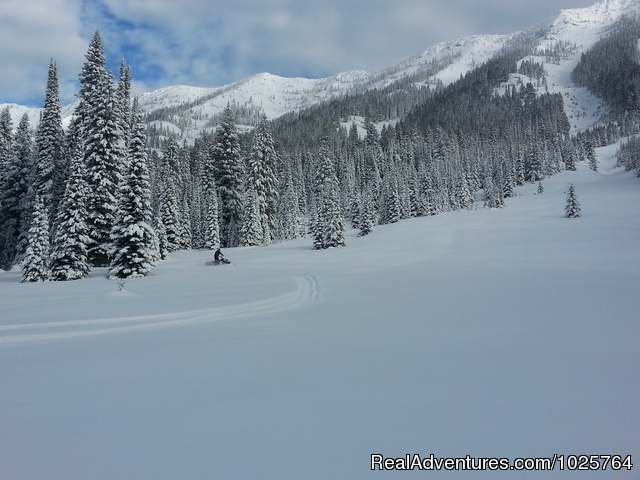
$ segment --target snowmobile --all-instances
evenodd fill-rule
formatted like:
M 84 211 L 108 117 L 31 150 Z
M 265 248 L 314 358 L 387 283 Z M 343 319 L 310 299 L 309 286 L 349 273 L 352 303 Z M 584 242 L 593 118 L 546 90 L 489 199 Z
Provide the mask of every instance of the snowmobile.
M 206 262 L 206 265 L 212 266 L 215 265 L 226 264 L 230 264 L 231 262 L 227 259 L 223 257 L 216 261 L 210 261 Z

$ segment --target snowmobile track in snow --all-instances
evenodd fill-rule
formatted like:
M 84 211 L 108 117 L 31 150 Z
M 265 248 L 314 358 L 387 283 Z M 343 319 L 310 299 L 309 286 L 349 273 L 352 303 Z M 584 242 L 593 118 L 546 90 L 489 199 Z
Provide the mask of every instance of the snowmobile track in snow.
M 35 343 L 107 334 L 146 330 L 195 324 L 203 324 L 277 313 L 301 308 L 318 300 L 320 295 L 319 281 L 312 275 L 295 276 L 297 288 L 291 292 L 278 296 L 253 302 L 200 310 L 173 313 L 99 319 L 76 320 L 7 325 L 0 325 L 0 346 Z

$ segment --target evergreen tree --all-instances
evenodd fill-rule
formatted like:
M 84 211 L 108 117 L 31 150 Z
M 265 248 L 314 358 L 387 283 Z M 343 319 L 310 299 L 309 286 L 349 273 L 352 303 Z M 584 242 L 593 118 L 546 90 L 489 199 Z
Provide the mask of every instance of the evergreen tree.
M 454 195 L 458 208 L 463 209 L 469 208 L 473 204 L 474 200 L 473 195 L 471 191 L 465 175 L 463 170 L 459 168 L 456 178 L 456 182 L 454 186 Z
M 256 192 L 251 189 L 245 193 L 245 198 L 243 210 L 243 222 L 240 231 L 240 244 L 243 246 L 253 246 L 262 245 L 264 239 L 263 218 L 260 212 L 260 205 L 259 198 Z
M 492 176 L 488 174 L 485 180 L 484 192 L 483 196 L 484 206 L 488 208 L 501 208 L 504 204 L 502 193 L 502 189 L 494 183 Z
M 163 233 L 166 240 L 166 249 L 169 253 L 180 249 L 179 208 L 175 183 L 169 178 L 160 197 L 160 217 L 162 221 Z
M 49 278 L 49 268 L 51 245 L 50 245 L 48 212 L 45 207 L 43 199 L 36 194 L 31 225 L 28 236 L 28 244 L 25 256 L 21 266 L 23 271 L 21 282 L 30 282 L 47 281 Z
M 380 213 L 379 224 L 386 224 L 398 222 L 402 217 L 399 190 L 396 175 L 389 173 L 384 177 L 382 184 L 382 191 L 380 203 Z
M 223 113 L 222 120 L 215 133 L 211 154 L 214 166 L 216 178 L 216 184 L 220 200 L 220 234 L 223 247 L 231 247 L 238 246 L 240 242 L 239 233 L 242 216 L 242 191 L 244 171 L 241 156 L 239 138 L 235 122 L 228 104 Z
M 205 237 L 205 247 L 211 250 L 215 250 L 221 245 L 220 238 L 219 218 L 218 197 L 214 183 L 207 188 L 205 195 L 206 200 Z
M 432 176 L 432 172 L 428 172 L 422 180 L 421 185 L 423 196 L 425 200 L 425 215 L 431 216 L 436 215 L 440 212 L 436 200 L 436 190 L 434 184 L 435 184 L 434 180 Z
M 119 126 L 112 76 L 107 70 L 101 35 L 96 31 L 86 55 L 86 61 L 80 75 L 81 89 L 78 95 L 81 100 L 77 111 L 82 123 L 82 134 L 85 149 L 84 153 L 89 191 L 87 204 L 89 233 L 90 238 L 89 253 L 93 266 L 109 266 L 110 237 L 116 214 L 118 186 L 121 176 L 120 168 L 122 161 L 122 132 Z
M 250 155 L 247 162 L 247 189 L 254 192 L 258 208 L 258 219 L 261 233 L 257 241 L 265 245 L 271 243 L 276 225 L 276 218 L 278 199 L 278 194 L 276 173 L 277 157 L 272 137 L 269 131 L 267 121 L 263 119 L 256 129 Z
M 364 194 L 360 206 L 360 212 L 359 214 L 360 218 L 358 223 L 359 227 L 359 231 L 358 235 L 363 236 L 368 235 L 372 233 L 375 222 L 375 214 L 373 202 L 369 194 Z
M 581 208 L 577 198 L 574 185 L 570 183 L 567 193 L 565 209 L 565 218 L 576 218 L 581 217 Z
M 309 233 L 311 234 L 313 241 L 313 249 L 318 250 L 326 248 L 324 241 L 324 222 L 320 215 L 321 215 L 316 204 L 314 203 L 311 209 L 311 213 L 309 223 Z
M 300 214 L 298 200 L 294 185 L 291 182 L 280 197 L 277 218 L 277 236 L 283 240 L 290 240 L 303 237 L 305 235 L 304 222 L 302 215 Z
M 295 160 L 291 157 L 284 160 L 283 165 L 283 171 L 280 177 L 280 189 L 276 222 L 276 230 L 275 236 L 283 240 L 289 240 L 304 237 L 306 234 L 303 216 L 305 211 L 300 208 L 301 203 L 299 198 L 300 190 L 298 183 L 294 174 L 295 166 Z
M 120 198 L 118 216 L 111 233 L 113 247 L 112 260 L 109 273 L 111 278 L 123 278 L 147 276 L 153 268 L 158 257 L 156 235 L 151 225 L 152 217 L 149 177 L 147 162 L 147 150 L 146 139 L 142 114 L 136 100 L 133 106 L 132 134 L 129 148 L 128 171 L 120 190 Z
M 597 172 L 598 170 L 598 163 L 597 156 L 595 150 L 591 141 L 587 141 L 584 146 L 585 154 L 586 159 L 590 169 Z
M 174 138 L 170 138 L 163 153 L 161 163 L 160 172 L 162 188 L 159 195 L 160 215 L 164 232 L 166 239 L 166 247 L 168 252 L 179 250 L 183 242 L 182 237 L 184 233 L 181 227 L 181 215 L 179 191 L 180 187 L 179 158 L 179 148 Z
M 0 182 L 0 268 L 7 270 L 21 258 L 25 251 L 32 207 L 29 196 L 29 188 L 31 181 L 32 157 L 33 150 L 28 117 L 24 113 L 18 125 L 12 150 L 12 155 L 8 164 L 5 169 L 4 176 Z
M 525 170 L 525 180 L 529 182 L 533 182 L 538 181 L 543 179 L 541 156 L 541 153 L 536 146 L 531 145 L 528 149 L 526 154 L 524 166 Z
M 49 67 L 44 107 L 39 125 L 36 134 L 36 148 L 35 171 L 33 187 L 34 191 L 40 195 L 52 221 L 65 188 L 66 182 L 67 170 L 63 147 L 64 139 L 60 109 L 58 78 L 56 65 L 52 60 Z
M 566 154 L 563 156 L 565 163 L 565 169 L 569 171 L 575 171 L 576 169 L 576 149 L 572 148 L 567 150 Z
M 86 222 L 87 214 L 86 207 L 87 187 L 85 179 L 85 171 L 81 151 L 77 151 L 71 167 L 71 174 L 56 217 L 52 246 L 50 279 L 54 281 L 62 281 L 75 280 L 88 277 L 91 269 L 87 246 L 89 242 L 88 229 Z
M 314 239 L 314 249 L 345 246 L 344 231 L 344 220 L 341 211 L 339 201 L 338 183 L 334 165 L 325 143 L 320 147 L 318 163 L 316 171 L 316 177 L 317 199 L 316 197 L 317 209 L 313 233 Z
M 120 142 L 122 151 L 124 152 L 123 157 L 124 164 L 118 169 L 122 172 L 125 172 L 127 168 L 126 162 L 129 152 L 129 144 L 132 133 L 132 125 L 131 121 L 133 117 L 131 99 L 131 71 L 130 67 L 126 67 L 123 59 L 120 66 L 120 73 L 116 93 L 116 103 L 115 107 L 117 111 L 116 117 L 118 120 L 118 127 L 121 133 L 121 138 Z
M 166 259 L 169 252 L 167 239 L 166 230 L 163 223 L 161 215 L 156 215 L 158 216 L 154 216 L 154 222 L 153 226 L 156 233 L 157 239 L 157 250 L 159 255 L 159 259 L 164 260 Z
M 0 181 L 2 183 L 5 172 L 5 170 L 13 155 L 12 148 L 13 142 L 12 131 L 13 127 L 10 112 L 8 107 L 5 107 L 0 114 Z

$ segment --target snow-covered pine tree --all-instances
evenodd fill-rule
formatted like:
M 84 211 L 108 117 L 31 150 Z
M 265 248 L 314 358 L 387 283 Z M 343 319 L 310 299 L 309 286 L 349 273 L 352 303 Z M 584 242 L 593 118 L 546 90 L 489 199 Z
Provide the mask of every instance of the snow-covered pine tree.
M 414 178 L 411 182 L 409 186 L 410 203 L 410 207 L 411 217 L 417 217 L 424 216 L 426 211 L 426 206 L 423 198 L 420 193 L 420 189 L 419 184 L 417 178 Z
M 584 145 L 585 157 L 590 169 L 597 172 L 598 170 L 598 162 L 597 157 L 593 143 L 591 140 L 587 140 Z
M 255 194 L 258 207 L 260 230 L 262 231 L 261 238 L 257 239 L 260 245 L 271 244 L 276 226 L 276 218 L 278 199 L 278 193 L 276 173 L 277 163 L 277 156 L 273 140 L 269 130 L 267 120 L 263 119 L 256 129 L 250 154 L 247 160 L 247 190 L 252 190 Z
M 512 173 L 512 169 L 505 159 L 502 164 L 502 172 L 503 170 L 502 179 L 502 198 L 510 198 L 514 196 L 514 186 L 515 182 Z
M 31 202 L 29 196 L 29 187 L 31 183 L 32 155 L 32 142 L 28 117 L 26 112 L 20 120 L 12 147 L 12 154 L 8 163 L 5 168 L 4 176 L 0 182 L 0 268 L 7 270 L 14 264 L 20 261 L 26 248 L 28 231 L 31 217 Z
M 333 192 L 326 192 L 330 194 L 323 201 L 324 234 L 323 248 L 338 247 L 342 247 L 346 245 L 344 234 L 344 219 L 341 212 L 337 190 Z
M 86 222 L 87 214 L 86 207 L 87 187 L 85 179 L 85 172 L 81 149 L 77 150 L 71 165 L 71 172 L 64 195 L 60 203 L 56 217 L 51 256 L 50 279 L 54 281 L 67 281 L 85 278 L 90 274 L 91 266 L 88 256 L 88 228 Z
M 314 202 L 311 207 L 310 219 L 308 224 L 309 230 L 313 240 L 313 249 L 316 250 L 324 249 L 324 224 L 323 220 L 320 215 L 317 204 Z
M 132 133 L 131 130 L 133 126 L 131 123 L 133 117 L 131 99 L 131 69 L 125 65 L 124 58 L 121 62 L 119 78 L 115 96 L 116 100 L 115 107 L 117 111 L 116 117 L 118 121 L 119 129 L 121 133 L 121 147 L 123 154 L 122 161 L 125 163 L 119 167 L 119 171 L 126 172 L 127 168 L 126 161 L 129 155 L 129 144 Z
M 245 246 L 255 246 L 262 245 L 264 240 L 264 219 L 260 212 L 261 205 L 257 193 L 251 189 L 245 191 L 245 197 L 243 209 L 243 221 L 240 230 L 240 245 Z
M 158 244 L 154 230 L 152 226 L 151 193 L 147 161 L 147 149 L 145 129 L 140 108 L 136 98 L 132 110 L 132 130 L 129 144 L 128 171 L 120 188 L 120 199 L 117 219 L 111 233 L 112 247 L 112 260 L 109 272 L 111 278 L 146 277 L 154 267 L 159 255 L 157 249 Z
M 360 215 L 361 205 L 361 194 L 358 192 L 352 192 L 348 197 L 347 216 L 350 220 L 351 224 L 351 228 L 355 229 L 359 228 Z
M 175 184 L 171 179 L 168 179 L 162 192 L 159 200 L 160 204 L 160 216 L 162 220 L 163 229 L 166 240 L 166 248 L 168 252 L 179 250 L 180 240 L 179 215 L 179 208 Z
M 178 157 L 179 155 L 178 146 L 174 138 L 169 138 L 162 155 L 160 170 L 160 179 L 162 186 L 159 195 L 159 207 L 166 240 L 166 248 L 169 253 L 180 249 L 181 243 L 181 218 L 178 183 L 179 183 Z
M 455 198 L 456 206 L 461 209 L 466 209 L 470 207 L 473 203 L 474 199 L 472 194 L 463 168 L 460 165 L 455 176 L 456 180 L 455 181 L 453 194 Z
M 385 176 L 382 182 L 381 193 L 379 223 L 381 225 L 398 222 L 401 218 L 401 209 L 397 178 L 396 177 L 395 172 L 388 172 Z
M 35 170 L 33 182 L 33 190 L 41 196 L 49 213 L 51 224 L 55 216 L 58 204 L 64 192 L 67 178 L 67 167 L 64 152 L 64 137 L 60 109 L 58 77 L 56 64 L 51 60 L 49 67 L 44 107 L 42 112 L 42 116 L 36 132 L 36 147 Z
M 276 235 L 283 240 L 289 240 L 304 237 L 304 221 L 302 215 L 300 214 L 296 188 L 292 180 L 284 180 L 284 192 L 280 195 L 277 216 L 277 223 Z M 285 169 L 285 178 L 291 179 L 290 173 Z
M 159 259 L 162 260 L 166 259 L 169 252 L 167 245 L 167 239 L 166 230 L 163 223 L 162 218 L 160 214 L 154 216 L 154 222 L 153 224 L 157 239 L 157 250 L 159 255 Z
M 483 196 L 484 208 L 500 208 L 504 206 L 504 202 L 502 194 L 502 189 L 499 184 L 496 183 L 491 172 L 489 170 L 485 176 L 485 182 Z
M 11 115 L 8 107 L 5 107 L 0 113 L 0 183 L 3 179 L 5 169 L 12 157 L 12 150 L 13 140 L 12 133 L 13 127 Z
M 192 238 L 192 248 L 199 249 L 207 248 L 206 245 L 206 184 L 206 168 L 207 160 L 206 149 L 203 141 L 196 140 L 192 152 L 192 182 L 188 187 L 190 190 L 191 206 L 190 215 Z
M 326 143 L 323 142 L 319 150 L 315 178 L 317 208 L 315 222 L 313 226 L 314 249 L 345 246 L 344 231 L 344 220 L 340 207 L 338 182 L 333 161 L 329 153 Z
M 525 181 L 534 182 L 543 179 L 542 163 L 540 158 L 542 154 L 539 150 L 538 144 L 534 145 L 530 145 L 526 152 L 524 163 L 524 167 Z
M 82 120 L 82 134 L 85 149 L 84 153 L 89 191 L 87 204 L 90 241 L 89 248 L 90 260 L 94 266 L 109 266 L 110 236 L 116 214 L 118 187 L 121 176 L 119 169 L 122 163 L 122 132 L 119 127 L 112 75 L 107 71 L 102 40 L 97 30 L 89 47 L 80 77 L 81 89 L 78 95 L 81 100 L 76 112 Z
M 214 250 L 221 246 L 220 238 L 219 217 L 218 197 L 215 184 L 211 184 L 206 190 L 205 195 L 206 208 L 205 229 L 205 245 L 207 249 Z
M 49 278 L 49 266 L 51 249 L 49 231 L 49 223 L 48 212 L 41 196 L 36 194 L 31 224 L 28 236 L 28 244 L 24 259 L 21 264 L 23 273 L 21 282 L 30 282 L 47 281 Z
M 577 196 L 574 185 L 569 183 L 566 199 L 565 212 L 565 218 L 576 218 L 581 217 L 581 208 Z
M 241 155 L 239 138 L 235 121 L 230 107 L 228 104 L 224 110 L 220 124 L 215 133 L 211 151 L 220 203 L 220 235 L 223 248 L 238 246 L 240 241 L 239 232 L 242 219 L 242 193 L 244 170 Z
M 562 146 L 562 159 L 564 162 L 565 169 L 571 171 L 575 171 L 576 169 L 577 154 L 576 149 L 572 142 L 568 141 L 565 141 Z
M 422 193 L 424 200 L 425 210 L 425 214 L 430 216 L 437 215 L 440 211 L 437 203 L 436 194 L 436 189 L 434 183 L 434 172 L 430 171 L 425 173 L 421 181 L 421 187 Z
M 363 194 L 361 198 L 359 217 L 360 217 L 358 224 L 359 228 L 358 236 L 364 236 L 372 233 L 375 222 L 375 211 L 372 198 L 369 194 Z
M 210 149 L 209 139 L 207 137 L 198 147 L 197 157 L 201 163 L 201 171 L 200 175 L 203 192 L 203 219 L 204 247 L 210 250 L 214 250 L 221 246 L 219 216 L 219 198 L 215 182 L 216 172 L 215 165 L 209 153 Z
M 179 209 L 179 225 L 178 223 L 179 231 L 179 243 L 178 245 L 179 249 L 184 250 L 190 249 L 192 245 L 191 214 L 190 215 L 192 201 L 191 194 L 191 190 L 189 186 L 191 182 L 182 185 L 182 189 L 180 193 L 178 209 Z

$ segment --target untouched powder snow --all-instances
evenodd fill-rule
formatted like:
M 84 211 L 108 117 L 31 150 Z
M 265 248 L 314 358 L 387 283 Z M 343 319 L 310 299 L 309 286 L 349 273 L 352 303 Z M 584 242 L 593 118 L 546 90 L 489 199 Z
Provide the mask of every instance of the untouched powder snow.
M 527 458 L 578 455 L 631 455 L 635 465 L 640 462 L 640 314 L 640 179 L 613 167 L 614 148 L 599 149 L 601 173 L 585 167 L 543 180 L 544 193 L 535 195 L 537 184 L 525 185 L 504 209 L 455 212 L 376 227 L 373 234 L 359 239 L 350 229 L 346 248 L 312 251 L 309 238 L 262 247 L 227 249 L 232 265 L 206 267 L 211 251 L 176 252 L 147 278 L 126 280 L 122 289 L 99 268 L 86 281 L 20 284 L 20 271 L 0 272 L 0 478 L 10 480 L 115 480 L 447 478 L 451 479 L 552 478 L 544 472 L 371 472 L 371 455 L 406 456 Z M 558 471 L 553 479 L 637 479 L 639 464 L 630 471 Z M 573 182 L 584 214 L 580 219 L 564 219 L 565 189 Z

